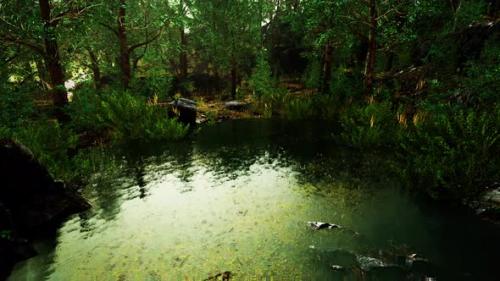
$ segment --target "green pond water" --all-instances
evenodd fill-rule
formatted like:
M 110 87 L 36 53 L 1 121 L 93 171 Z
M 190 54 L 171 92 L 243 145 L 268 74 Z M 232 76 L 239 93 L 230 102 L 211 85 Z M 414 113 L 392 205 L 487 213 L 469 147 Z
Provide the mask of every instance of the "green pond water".
M 423 280 L 427 277 L 435 277 L 427 280 L 500 280 L 500 248 L 498 228 L 483 223 L 457 210 L 441 209 L 417 199 L 405 192 L 395 175 L 398 165 L 387 153 L 358 152 L 335 144 L 332 139 L 334 125 L 276 121 L 249 120 L 231 121 L 205 128 L 187 142 L 173 144 L 135 145 L 104 153 L 95 174 L 86 176 L 89 183 L 82 193 L 94 205 L 91 210 L 71 217 L 53 234 L 35 243 L 40 255 L 17 265 L 9 280 L 202 280 L 229 270 L 233 275 L 231 280 Z M 389 264 L 400 264 L 395 273 L 383 270 L 375 274 L 359 269 L 369 256 Z M 343 225 L 343 229 L 313 231 L 308 226 L 307 221 L 323 221 Z M 428 260 L 420 270 L 408 266 L 404 257 L 414 253 Z M 345 269 L 336 271 L 330 267 L 336 263 Z

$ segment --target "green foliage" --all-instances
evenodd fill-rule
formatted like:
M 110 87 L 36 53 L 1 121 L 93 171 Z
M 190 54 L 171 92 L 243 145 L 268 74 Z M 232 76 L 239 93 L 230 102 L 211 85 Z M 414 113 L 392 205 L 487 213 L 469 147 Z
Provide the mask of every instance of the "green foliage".
M 304 83 L 306 87 L 311 88 L 319 88 L 321 84 L 321 65 L 320 60 L 315 58 L 316 59 L 312 59 L 312 61 L 308 66 L 306 70 L 306 72 L 304 76 Z
M 75 99 L 70 106 L 70 111 L 75 129 L 80 131 L 109 132 L 114 140 L 177 140 L 185 136 L 188 131 L 188 127 L 179 123 L 174 119 L 167 118 L 166 110 L 154 105 L 148 104 L 145 98 L 140 96 L 135 95 L 129 92 L 113 91 L 98 93 L 90 91 L 82 91 L 75 94 Z
M 338 98 L 334 95 L 317 94 L 313 96 L 295 96 L 291 94 L 286 96 L 284 103 L 283 114 L 287 119 L 306 119 L 329 120 L 337 120 L 338 116 L 339 106 Z
M 104 111 L 103 104 L 105 97 L 108 93 L 99 92 L 89 87 L 86 87 L 74 93 L 72 104 L 71 102 L 68 108 L 68 111 L 71 117 L 71 124 L 77 132 L 90 132 L 94 134 L 100 134 L 109 129 L 109 124 L 107 124 L 104 115 Z
M 363 105 L 350 107 L 340 115 L 340 119 L 342 130 L 340 138 L 343 142 L 356 147 L 374 147 L 388 145 L 395 143 L 397 140 L 398 128 L 394 112 L 391 109 L 391 104 L 386 102 L 383 103 L 375 103 L 365 106 Z
M 65 178 L 69 171 L 68 166 L 69 159 L 68 152 L 76 147 L 78 139 L 78 136 L 71 130 L 66 127 L 62 127 L 57 121 L 45 120 L 39 120 L 14 129 L 12 133 L 12 137 L 30 149 L 38 160 L 55 176 Z
M 285 104 L 284 109 L 284 114 L 286 118 L 293 119 L 311 119 L 317 117 L 317 112 L 314 100 L 307 97 L 303 98 L 299 97 L 295 97 L 291 98 L 288 98 Z
M 403 159 L 408 162 L 407 173 L 409 178 L 416 182 L 417 186 L 438 197 L 444 194 L 457 198 L 477 195 L 485 185 L 491 181 L 500 177 L 499 165 L 500 145 L 500 106 L 490 112 L 478 112 L 468 109 L 450 108 L 432 113 L 426 122 L 419 123 L 414 129 L 406 132 L 401 142 Z
M 451 30 L 455 30 L 458 28 L 464 28 L 471 24 L 472 24 L 480 20 L 485 13 L 487 9 L 487 2 L 480 0 L 462 0 L 459 5 L 455 12 L 453 21 L 450 22 L 452 26 L 450 28 Z
M 258 59 L 257 64 L 249 81 L 250 88 L 253 90 L 254 94 L 257 98 L 265 98 L 263 99 L 269 98 L 276 93 L 277 84 L 275 80 L 273 79 L 272 74 L 271 68 L 267 60 L 264 55 L 260 55 Z
M 0 93 L 0 124 L 6 127 L 13 128 L 19 126 L 34 114 L 33 96 L 30 92 L 21 90 L 15 91 L 12 89 L 3 89 Z
M 164 100 L 171 91 L 173 79 L 173 77 L 165 75 L 161 76 L 155 74 L 151 74 L 144 77 L 138 79 L 134 79 L 131 87 L 133 92 L 139 95 L 148 99 L 157 99 Z
M 500 35 L 487 41 L 483 50 L 480 60 L 469 62 L 465 70 L 466 76 L 460 79 L 460 87 L 456 93 L 457 96 L 462 99 L 462 102 L 479 107 L 489 107 L 498 101 L 498 91 L 500 84 Z
M 0 239 L 10 240 L 12 237 L 12 231 L 10 230 L 0 230 Z
M 0 139 L 2 139 L 11 138 L 12 134 L 11 129 L 5 126 L 1 125 L 0 126 Z
M 357 75 L 354 70 L 343 67 L 338 67 L 333 73 L 333 77 L 330 84 L 330 92 L 338 98 L 338 102 L 345 103 L 349 101 L 349 99 L 358 100 L 362 97 L 363 87 L 362 79 L 361 75 Z

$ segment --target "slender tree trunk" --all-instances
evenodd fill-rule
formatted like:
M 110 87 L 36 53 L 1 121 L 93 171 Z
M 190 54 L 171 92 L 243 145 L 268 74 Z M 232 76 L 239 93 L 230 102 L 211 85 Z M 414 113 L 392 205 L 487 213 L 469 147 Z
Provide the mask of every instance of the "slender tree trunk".
M 180 71 L 182 80 L 183 79 L 187 78 L 188 72 L 188 67 L 187 46 L 187 40 L 185 32 L 184 24 L 181 24 L 180 31 L 180 39 L 181 49 L 179 61 L 180 65 Z M 184 17 L 184 1 L 180 0 L 179 5 L 179 14 Z
M 323 58 L 323 63 L 321 89 L 320 88 L 321 93 L 326 93 L 329 91 L 331 76 L 332 63 L 333 59 L 332 60 L 333 52 L 333 48 L 330 42 L 328 42 L 325 46 L 325 48 Z
M 44 25 L 44 40 L 45 56 L 46 66 L 50 77 L 51 95 L 54 105 L 56 109 L 55 113 L 56 117 L 59 121 L 68 121 L 69 117 L 64 112 L 62 108 L 68 104 L 67 92 L 64 86 L 65 80 L 64 70 L 60 60 L 60 54 L 54 30 L 56 26 L 51 21 L 51 10 L 49 0 L 39 0 L 39 5 L 41 17 Z
M 376 0 L 369 0 L 370 26 L 369 32 L 368 47 L 366 62 L 365 67 L 365 94 L 366 98 L 370 100 L 373 99 L 374 91 L 374 84 L 375 68 L 377 45 L 376 41 L 377 25 L 377 21 Z
M 188 59 L 186 50 L 187 46 L 187 41 L 185 32 L 184 27 L 181 27 L 180 31 L 180 35 L 181 51 L 179 60 L 180 62 L 180 68 L 181 78 L 183 79 L 187 78 L 188 74 Z
M 86 48 L 87 51 L 89 55 L 91 63 L 91 69 L 93 73 L 93 77 L 95 88 L 97 89 L 101 88 L 101 73 L 97 57 L 95 53 L 89 48 Z
M 237 67 L 236 63 L 233 60 L 231 71 L 231 95 L 233 100 L 236 99 L 237 91 L 238 78 Z
M 120 50 L 119 62 L 122 75 L 122 84 L 124 88 L 128 88 L 131 78 L 130 52 L 129 50 L 128 43 L 126 25 L 126 0 L 120 0 L 120 4 L 118 14 L 118 35 Z
M 37 58 L 35 58 L 35 62 L 37 70 L 37 74 L 40 81 L 40 87 L 45 91 L 49 89 L 50 85 L 50 79 L 47 75 L 46 67 L 44 61 Z

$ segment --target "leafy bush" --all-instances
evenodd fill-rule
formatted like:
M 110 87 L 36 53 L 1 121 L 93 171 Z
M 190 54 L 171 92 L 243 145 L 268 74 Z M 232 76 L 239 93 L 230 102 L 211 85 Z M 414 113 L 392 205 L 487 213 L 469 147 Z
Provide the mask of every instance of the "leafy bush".
M 32 95 L 28 92 L 22 91 L 14 91 L 11 89 L 0 89 L 0 124 L 6 127 L 13 128 L 22 125 L 20 124 L 33 115 L 34 111 L 33 99 Z
M 47 167 L 52 174 L 57 177 L 66 178 L 66 175 L 70 172 L 68 152 L 76 147 L 78 139 L 77 135 L 70 129 L 60 126 L 57 121 L 45 120 L 40 120 L 15 129 L 12 131 L 12 137 L 30 149 L 36 157 L 43 165 Z
M 342 141 L 351 145 L 361 147 L 367 147 L 387 145 L 393 144 L 398 138 L 398 134 L 399 128 L 396 121 L 395 115 L 391 109 L 391 103 L 374 103 L 366 106 L 352 106 L 340 115 L 340 119 L 342 130 L 340 137 Z
M 172 86 L 174 81 L 173 77 L 165 75 L 153 75 L 139 78 L 132 81 L 132 88 L 135 93 L 145 98 L 150 99 L 156 98 L 159 99 L 165 99 L 171 91 Z
M 465 71 L 467 76 L 460 78 L 460 87 L 456 92 L 457 98 L 459 98 L 461 102 L 478 107 L 489 107 L 498 100 L 498 91 L 500 84 L 500 34 L 486 42 L 485 47 L 482 52 L 480 60 L 468 62 Z
M 84 131 L 93 133 L 94 134 L 100 134 L 109 129 L 110 129 L 104 117 L 104 110 L 103 106 L 104 102 L 104 97 L 110 92 L 101 92 L 89 87 L 81 89 L 74 94 L 73 100 L 68 107 L 68 110 L 71 117 L 71 124 L 76 131 L 80 132 Z
M 352 69 L 348 69 L 344 67 L 338 67 L 332 75 L 332 79 L 330 83 L 330 93 L 334 94 L 337 98 L 339 103 L 348 103 L 350 99 L 356 99 L 360 100 L 364 89 L 363 81 L 363 77 L 356 71 Z
M 322 68 L 320 60 L 317 58 L 312 58 L 311 61 L 306 70 L 303 78 L 305 86 L 309 88 L 317 88 L 320 86 L 321 82 L 321 68 Z
M 255 95 L 260 98 L 262 97 L 267 98 L 273 95 L 276 91 L 277 86 L 276 82 L 272 79 L 272 72 L 269 63 L 262 53 L 258 58 L 257 64 L 249 81 L 250 88 L 253 90 Z
M 306 97 L 295 97 L 291 98 L 288 98 L 284 106 L 284 114 L 287 118 L 292 119 L 310 119 L 316 117 L 317 113 L 316 111 L 316 107 L 314 102 L 312 98 Z
M 11 134 L 11 129 L 5 126 L 1 125 L 0 126 L 0 139 L 1 139 L 11 138 L 12 132 Z
M 338 99 L 335 95 L 327 94 L 318 94 L 313 96 L 297 96 L 287 95 L 284 104 L 284 117 L 291 119 L 312 119 L 333 120 L 337 119 L 339 107 Z
M 185 136 L 188 131 L 188 127 L 179 123 L 174 119 L 168 118 L 165 110 L 159 107 L 148 104 L 146 98 L 135 95 L 129 92 L 120 92 L 116 91 L 97 93 L 86 91 L 75 94 L 75 99 L 70 106 L 70 110 L 74 126 L 78 130 L 103 132 L 101 131 L 109 131 L 115 140 L 176 140 Z
M 445 111 L 431 113 L 427 121 L 416 125 L 413 131 L 408 131 L 405 135 L 401 144 L 402 148 L 402 156 L 408 164 L 407 174 L 417 185 L 436 197 L 445 194 L 457 198 L 474 196 L 481 191 L 481 187 L 500 177 L 499 165 L 500 145 L 500 106 L 491 112 L 485 112 L 479 113 L 470 109 L 449 108 Z

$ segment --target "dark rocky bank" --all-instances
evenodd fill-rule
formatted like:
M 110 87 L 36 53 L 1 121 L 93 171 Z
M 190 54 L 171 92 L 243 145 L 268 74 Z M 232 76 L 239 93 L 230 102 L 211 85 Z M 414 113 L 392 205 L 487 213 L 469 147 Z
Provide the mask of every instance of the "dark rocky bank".
M 54 180 L 46 168 L 42 166 L 29 149 L 12 140 L 4 139 L 0 141 L 0 274 L 0 280 L 6 279 L 15 264 L 36 254 L 36 252 L 31 245 L 30 240 L 37 237 L 39 233 L 57 226 L 62 220 L 70 215 L 86 210 L 90 207 L 89 203 L 75 191 L 67 187 L 61 182 Z

